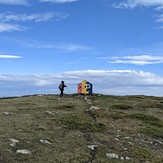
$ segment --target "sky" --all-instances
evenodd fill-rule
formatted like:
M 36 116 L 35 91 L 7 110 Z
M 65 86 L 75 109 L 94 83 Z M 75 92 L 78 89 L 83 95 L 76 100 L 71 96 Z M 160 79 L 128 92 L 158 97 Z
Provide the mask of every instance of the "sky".
M 68 87 L 64 93 L 77 93 L 77 84 L 86 79 L 93 84 L 93 92 L 98 93 L 112 95 L 136 95 L 163 96 L 163 4 L 163 0 L 0 0 L 0 97 L 17 96 L 36 94 L 59 94 L 58 86 L 63 79 Z

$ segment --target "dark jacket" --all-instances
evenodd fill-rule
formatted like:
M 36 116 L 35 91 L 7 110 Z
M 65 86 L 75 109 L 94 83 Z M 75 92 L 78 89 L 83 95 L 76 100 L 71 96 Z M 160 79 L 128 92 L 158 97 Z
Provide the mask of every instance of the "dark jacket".
M 65 89 L 63 88 L 67 86 L 63 83 L 62 82 L 59 86 L 59 89 L 63 91 Z

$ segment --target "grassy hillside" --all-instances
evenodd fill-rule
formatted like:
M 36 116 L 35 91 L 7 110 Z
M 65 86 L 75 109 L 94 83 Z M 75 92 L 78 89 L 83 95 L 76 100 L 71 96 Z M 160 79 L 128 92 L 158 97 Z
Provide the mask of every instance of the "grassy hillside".
M 128 162 L 135 163 L 145 162 L 156 163 L 163 163 L 163 98 L 159 97 L 139 96 L 109 96 L 96 94 L 96 95 L 86 97 L 74 95 L 66 95 L 64 98 L 60 99 L 58 95 L 38 95 L 10 98 L 0 98 L 0 163 L 85 163 L 124 163 Z

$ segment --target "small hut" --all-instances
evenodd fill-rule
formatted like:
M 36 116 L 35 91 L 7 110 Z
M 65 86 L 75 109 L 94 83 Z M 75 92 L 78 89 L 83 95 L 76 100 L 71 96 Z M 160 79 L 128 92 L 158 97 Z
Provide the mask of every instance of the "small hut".
M 93 85 L 89 82 L 87 80 L 83 80 L 82 82 L 78 84 L 78 94 L 91 95 L 92 95 L 93 87 Z

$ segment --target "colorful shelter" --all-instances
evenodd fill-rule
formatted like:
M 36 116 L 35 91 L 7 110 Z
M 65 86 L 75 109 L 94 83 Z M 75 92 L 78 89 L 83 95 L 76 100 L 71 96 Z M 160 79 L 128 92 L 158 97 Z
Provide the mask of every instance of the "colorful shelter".
M 81 94 L 92 95 L 93 87 L 93 85 L 89 82 L 87 80 L 83 80 L 82 82 L 78 84 L 78 94 Z

